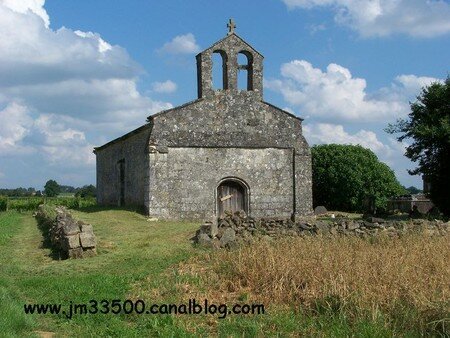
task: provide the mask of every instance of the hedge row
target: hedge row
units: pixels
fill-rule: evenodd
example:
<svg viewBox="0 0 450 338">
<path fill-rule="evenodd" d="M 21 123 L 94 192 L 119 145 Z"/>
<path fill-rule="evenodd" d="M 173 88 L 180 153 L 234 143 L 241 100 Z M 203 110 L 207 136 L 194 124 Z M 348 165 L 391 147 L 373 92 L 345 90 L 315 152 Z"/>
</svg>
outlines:
<svg viewBox="0 0 450 338">
<path fill-rule="evenodd" d="M 53 198 L 45 197 L 37 197 L 15 198 L 11 198 L 4 196 L 0 196 L 0 211 L 12 210 L 25 211 L 32 211 L 37 210 L 38 206 L 42 204 L 51 205 L 57 205 L 64 206 L 71 209 L 75 209 L 92 206 L 96 205 L 96 198 L 85 198 L 63 197 L 57 197 Z"/>
</svg>

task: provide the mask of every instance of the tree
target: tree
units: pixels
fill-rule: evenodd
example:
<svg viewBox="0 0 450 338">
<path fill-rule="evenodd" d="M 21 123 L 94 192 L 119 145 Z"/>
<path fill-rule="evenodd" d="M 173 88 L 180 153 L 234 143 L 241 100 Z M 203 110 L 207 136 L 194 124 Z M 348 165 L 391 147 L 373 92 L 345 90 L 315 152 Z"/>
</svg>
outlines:
<svg viewBox="0 0 450 338">
<path fill-rule="evenodd" d="M 86 198 L 87 197 L 96 197 L 96 187 L 93 185 L 86 185 L 81 188 L 78 188 L 76 193 L 75 194 L 76 197 Z"/>
<path fill-rule="evenodd" d="M 48 180 L 45 185 L 44 188 L 44 192 L 47 197 L 53 197 L 57 196 L 60 192 L 60 187 L 58 183 L 54 180 Z"/>
<path fill-rule="evenodd" d="M 393 196 L 402 194 L 406 192 L 397 180 L 393 171 L 385 164 L 379 161 L 373 152 L 358 145 L 343 145 L 331 144 L 329 145 L 317 145 L 312 148 L 313 196 L 313 205 L 323 205 L 330 209 L 345 211 L 366 211 L 364 206 L 368 200 L 372 200 L 377 208 L 385 208 L 388 199 Z"/>
<path fill-rule="evenodd" d="M 66 185 L 60 185 L 61 192 L 64 193 L 75 193 L 77 189 L 75 187 Z"/>
<path fill-rule="evenodd" d="M 387 132 L 392 133 L 402 133 L 397 139 L 401 141 L 408 139 L 413 141 L 406 149 L 405 156 L 418 164 L 415 169 L 408 172 L 412 175 L 422 175 L 430 184 L 430 197 L 433 202 L 446 216 L 450 216 L 450 181 L 449 177 L 450 169 L 450 77 L 443 83 L 436 82 L 423 88 L 416 101 L 410 105 L 411 109 L 407 120 L 403 119 L 398 119 L 395 125 L 388 125 Z"/>
<path fill-rule="evenodd" d="M 409 186 L 411 187 L 405 188 L 409 194 L 417 194 L 422 193 L 422 190 L 419 189 L 413 186 Z"/>
</svg>

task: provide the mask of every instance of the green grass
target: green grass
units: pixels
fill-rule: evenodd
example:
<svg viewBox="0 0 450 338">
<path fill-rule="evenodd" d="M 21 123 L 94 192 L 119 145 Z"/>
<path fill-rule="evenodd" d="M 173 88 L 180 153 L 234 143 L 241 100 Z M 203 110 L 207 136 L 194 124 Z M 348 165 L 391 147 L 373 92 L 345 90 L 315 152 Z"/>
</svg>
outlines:
<svg viewBox="0 0 450 338">
<path fill-rule="evenodd" d="M 144 326 L 141 319 L 130 315 L 90 315 L 74 317 L 70 320 L 62 316 L 50 315 L 24 315 L 23 310 L 23 303 L 60 303 L 67 304 L 71 301 L 80 303 L 87 302 L 91 299 L 117 299 L 126 300 L 135 283 L 144 281 L 150 276 L 148 283 L 155 287 L 164 282 L 163 272 L 195 252 L 188 240 L 198 225 L 191 223 L 147 222 L 145 217 L 129 211 L 114 210 L 85 213 L 74 212 L 75 216 L 92 224 L 98 240 L 98 255 L 92 258 L 77 260 L 54 261 L 50 256 L 50 250 L 42 248 L 42 238 L 35 221 L 30 214 L 22 214 L 12 211 L 0 213 L 0 304 L 2 336 L 22 336 L 37 331 L 50 331 L 62 336 L 138 336 L 143 332 L 147 334 L 179 332 L 174 325 L 167 325 L 168 318 L 150 319 Z"/>
<path fill-rule="evenodd" d="M 58 303 L 67 304 L 71 301 L 82 303 L 90 300 L 115 299 L 142 299 L 149 303 L 173 302 L 178 303 L 186 302 L 191 296 L 189 288 L 181 292 L 183 285 L 194 286 L 208 295 L 207 285 L 197 276 L 180 273 L 180 269 L 187 260 L 194 259 L 206 265 L 211 264 L 204 258 L 205 249 L 193 247 L 189 241 L 198 227 L 198 223 L 176 222 L 148 222 L 145 217 L 131 210 L 109 209 L 97 207 L 91 207 L 72 212 L 76 217 L 92 224 L 98 241 L 98 256 L 77 260 L 52 260 L 50 249 L 42 247 L 43 238 L 31 213 L 20 213 L 16 211 L 0 212 L 0 337 L 26 337 L 38 336 L 38 332 L 52 332 L 57 337 L 178 337 L 219 336 L 234 337 L 251 336 L 274 336 L 387 337 L 402 335 L 400 331 L 393 331 L 382 318 L 361 317 L 352 319 L 346 312 L 327 310 L 312 314 L 299 308 L 269 304 L 265 304 L 266 315 L 229 315 L 225 320 L 209 315 L 192 315 L 166 316 L 126 314 L 114 315 L 81 315 L 68 319 L 62 315 L 24 315 L 23 303 Z M 235 297 L 235 301 L 245 302 L 246 294 Z M 412 332 L 405 328 L 404 335 Z"/>
</svg>

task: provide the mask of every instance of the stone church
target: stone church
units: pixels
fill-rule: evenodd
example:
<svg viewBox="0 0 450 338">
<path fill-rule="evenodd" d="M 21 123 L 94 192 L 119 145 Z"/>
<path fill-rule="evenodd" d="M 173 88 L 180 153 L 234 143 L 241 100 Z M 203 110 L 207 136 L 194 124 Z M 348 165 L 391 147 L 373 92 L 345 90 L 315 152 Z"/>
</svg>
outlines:
<svg viewBox="0 0 450 338">
<path fill-rule="evenodd" d="M 243 210 L 252 217 L 291 217 L 312 213 L 311 155 L 309 147 L 302 133 L 302 119 L 263 100 L 263 56 L 234 32 L 235 24 L 230 20 L 226 36 L 196 56 L 198 97 L 195 101 L 148 116 L 146 124 L 94 150 L 97 163 L 97 198 L 100 205 L 135 205 L 144 207 L 148 215 L 162 219 L 192 219 L 213 220 L 228 210 L 234 211 Z M 213 88 L 213 56 L 221 61 L 222 85 L 220 89 Z M 246 83 L 246 89 L 238 89 L 238 79 L 241 75 Z"/>
</svg>

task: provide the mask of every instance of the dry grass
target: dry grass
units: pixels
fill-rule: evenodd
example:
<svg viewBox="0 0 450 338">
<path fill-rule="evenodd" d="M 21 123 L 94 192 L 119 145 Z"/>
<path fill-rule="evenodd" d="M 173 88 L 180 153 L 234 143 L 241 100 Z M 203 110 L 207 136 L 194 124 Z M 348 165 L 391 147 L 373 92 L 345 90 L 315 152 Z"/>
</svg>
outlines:
<svg viewBox="0 0 450 338">
<path fill-rule="evenodd" d="M 324 311 L 344 312 L 346 315 L 359 317 L 363 314 L 371 318 L 382 316 L 389 322 L 396 321 L 399 316 L 412 316 L 413 323 L 406 324 L 426 329 L 433 321 L 439 332 L 448 331 L 450 288 L 450 255 L 449 236 L 437 237 L 422 237 L 417 234 L 395 239 L 385 238 L 366 240 L 352 237 L 330 238 L 315 237 L 282 239 L 271 242 L 262 241 L 232 251 L 207 252 L 204 256 L 196 257 L 180 268 L 180 273 L 200 280 L 206 289 L 200 289 L 194 285 L 178 285 L 187 294 L 223 301 L 241 300 L 262 302 L 268 305 L 286 306 L 304 309 L 311 312 Z"/>
</svg>

